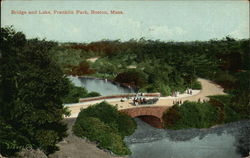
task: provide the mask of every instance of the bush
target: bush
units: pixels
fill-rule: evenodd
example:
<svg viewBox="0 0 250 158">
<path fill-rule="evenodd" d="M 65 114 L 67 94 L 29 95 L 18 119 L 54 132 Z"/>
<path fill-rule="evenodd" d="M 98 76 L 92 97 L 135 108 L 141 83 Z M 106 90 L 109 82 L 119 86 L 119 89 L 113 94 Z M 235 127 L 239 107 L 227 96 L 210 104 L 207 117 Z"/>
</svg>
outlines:
<svg viewBox="0 0 250 158">
<path fill-rule="evenodd" d="M 72 84 L 70 84 L 69 91 L 68 95 L 64 98 L 63 97 L 63 102 L 67 104 L 68 103 L 75 103 L 79 102 L 80 97 L 81 98 L 92 97 L 100 96 L 101 95 L 97 92 L 92 92 L 88 93 L 88 91 L 83 87 L 79 87 L 75 86 Z"/>
<path fill-rule="evenodd" d="M 133 133 L 136 128 L 136 124 L 132 118 L 131 120 L 131 117 L 126 114 L 125 114 L 121 112 L 120 111 L 117 119 L 118 128 L 118 132 L 124 137 L 124 136 L 128 136 L 132 134 L 133 134 Z"/>
<path fill-rule="evenodd" d="M 224 122 L 227 123 L 241 120 L 245 119 L 249 119 L 249 114 L 247 111 L 247 107 L 243 105 L 240 106 L 233 101 L 235 97 L 234 95 L 217 95 L 213 96 L 209 96 L 210 100 L 209 103 L 214 106 L 216 106 L 220 108 L 220 115 L 223 115 L 223 120 L 220 122 Z"/>
<path fill-rule="evenodd" d="M 100 93 L 96 92 L 91 92 L 86 96 L 89 97 L 94 97 L 101 96 Z"/>
<path fill-rule="evenodd" d="M 196 80 L 192 85 L 192 87 L 190 88 L 200 90 L 202 89 L 201 83 L 200 82 Z"/>
<path fill-rule="evenodd" d="M 63 99 L 63 103 L 75 103 L 79 102 L 79 98 L 83 98 L 87 96 L 88 95 L 88 91 L 84 88 L 81 87 L 77 87 L 72 84 L 70 84 L 69 91 L 68 95 L 64 98 Z"/>
<path fill-rule="evenodd" d="M 180 112 L 178 110 L 179 106 L 178 108 L 178 105 L 175 105 L 172 107 L 164 113 L 163 117 L 164 127 L 167 128 L 172 128 L 180 119 Z"/>
<path fill-rule="evenodd" d="M 123 141 L 124 136 L 131 135 L 136 128 L 136 123 L 132 118 L 125 114 L 118 111 L 117 108 L 105 102 L 104 102 L 91 106 L 86 109 L 81 110 L 73 127 L 74 134 L 80 137 L 85 137 L 92 141 L 96 142 L 98 146 L 102 148 L 107 149 L 118 155 L 124 155 L 131 154 L 130 150 L 127 147 Z"/>
<path fill-rule="evenodd" d="M 189 102 L 188 101 L 184 102 L 181 106 L 175 105 L 166 111 L 163 116 L 164 126 L 166 128 L 174 129 L 191 128 L 206 128 L 216 124 L 227 123 L 241 120 L 245 119 L 249 119 L 249 114 L 247 114 L 246 110 L 242 112 L 242 111 L 241 107 L 234 104 L 233 105 L 232 99 L 234 99 L 234 95 L 216 95 L 214 96 L 209 96 L 210 100 L 210 101 L 205 103 Z"/>
<path fill-rule="evenodd" d="M 201 103 L 185 101 L 181 106 L 177 106 L 177 105 L 172 107 L 165 112 L 163 118 L 164 118 L 164 122 L 165 128 L 175 129 L 190 128 L 207 128 L 217 123 L 218 119 L 218 108 L 217 108 L 213 106 L 208 103 Z"/>
</svg>

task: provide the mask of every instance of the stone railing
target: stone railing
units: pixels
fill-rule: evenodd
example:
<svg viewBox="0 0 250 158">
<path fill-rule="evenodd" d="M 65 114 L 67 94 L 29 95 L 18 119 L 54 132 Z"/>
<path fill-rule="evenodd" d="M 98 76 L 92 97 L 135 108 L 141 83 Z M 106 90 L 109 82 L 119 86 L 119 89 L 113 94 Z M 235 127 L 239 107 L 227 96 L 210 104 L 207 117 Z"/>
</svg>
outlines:
<svg viewBox="0 0 250 158">
<path fill-rule="evenodd" d="M 120 94 L 114 95 L 104 96 L 94 97 L 84 98 L 80 98 L 79 101 L 80 103 L 92 101 L 102 100 L 109 99 L 122 98 L 131 97 L 135 97 L 136 95 L 136 93 L 128 93 L 126 94 Z M 143 93 L 143 96 L 148 97 L 159 97 L 162 95 L 159 93 Z"/>
</svg>

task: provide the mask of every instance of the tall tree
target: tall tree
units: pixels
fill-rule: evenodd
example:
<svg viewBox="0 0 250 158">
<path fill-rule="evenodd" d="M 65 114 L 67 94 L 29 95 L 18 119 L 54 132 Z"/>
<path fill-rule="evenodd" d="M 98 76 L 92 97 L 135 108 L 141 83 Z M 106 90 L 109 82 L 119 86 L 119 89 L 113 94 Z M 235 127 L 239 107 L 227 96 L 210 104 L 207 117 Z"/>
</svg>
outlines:
<svg viewBox="0 0 250 158">
<path fill-rule="evenodd" d="M 20 32 L 16 32 L 11 28 L 1 28 L 1 43 L 5 44 L 1 46 L 1 63 L 0 70 L 1 74 L 0 81 L 0 88 L 2 93 L 0 101 L 1 101 L 0 115 L 5 124 L 9 126 L 9 130 L 15 131 L 21 137 L 26 139 L 28 144 L 34 148 L 41 148 L 46 154 L 54 151 L 58 148 L 54 145 L 66 135 L 66 125 L 62 122 L 63 116 L 69 114 L 62 104 L 62 99 L 67 95 L 69 87 L 69 81 L 58 66 L 50 60 L 48 52 L 55 44 L 54 42 L 41 41 L 37 39 L 29 40 L 27 41 L 24 34 Z M 9 154 L 9 150 L 14 148 L 18 149 L 25 146 L 13 147 L 10 148 L 4 141 L 0 140 L 1 154 Z M 6 139 L 10 140 L 15 138 L 10 137 Z"/>
</svg>

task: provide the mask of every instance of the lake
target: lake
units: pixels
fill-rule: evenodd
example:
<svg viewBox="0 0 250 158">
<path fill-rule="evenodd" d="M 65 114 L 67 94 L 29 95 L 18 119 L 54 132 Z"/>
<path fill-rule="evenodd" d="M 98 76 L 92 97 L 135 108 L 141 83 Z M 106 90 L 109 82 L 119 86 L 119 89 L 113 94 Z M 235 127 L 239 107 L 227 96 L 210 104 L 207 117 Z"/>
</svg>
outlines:
<svg viewBox="0 0 250 158">
<path fill-rule="evenodd" d="M 159 129 L 155 128 L 140 120 L 136 118 L 136 120 L 138 127 L 136 131 L 132 135 L 125 138 L 126 143 L 132 152 L 131 158 L 241 158 L 239 151 L 239 143 L 238 138 L 242 135 L 241 131 L 247 129 L 248 131 L 244 134 L 248 136 L 250 135 L 248 133 L 250 128 L 249 121 L 244 124 L 239 124 L 231 126 L 226 125 L 221 127 L 201 130 L 197 129 L 177 130 L 169 130 Z M 244 142 L 247 144 L 250 142 Z"/>
<path fill-rule="evenodd" d="M 90 92 L 93 91 L 100 93 L 103 96 L 112 95 L 128 93 L 136 93 L 134 92 L 136 91 L 131 88 L 126 87 L 115 84 L 109 81 L 107 81 L 100 79 L 91 78 L 79 77 L 75 77 L 69 76 L 69 79 L 73 82 L 75 86 L 84 87 Z"/>
</svg>

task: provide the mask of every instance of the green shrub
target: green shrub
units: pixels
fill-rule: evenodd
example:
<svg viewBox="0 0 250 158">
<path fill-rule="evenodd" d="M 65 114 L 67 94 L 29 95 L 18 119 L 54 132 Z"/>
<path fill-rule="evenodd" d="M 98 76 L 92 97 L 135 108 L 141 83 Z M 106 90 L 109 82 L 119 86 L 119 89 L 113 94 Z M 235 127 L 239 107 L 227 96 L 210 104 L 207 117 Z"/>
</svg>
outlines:
<svg viewBox="0 0 250 158">
<path fill-rule="evenodd" d="M 124 136 L 128 136 L 132 134 L 133 134 L 133 133 L 136 128 L 136 124 L 132 118 L 131 120 L 131 117 L 126 114 L 125 114 L 121 112 L 120 111 L 116 122 L 118 126 L 118 130 L 120 134 L 124 137 Z"/>
<path fill-rule="evenodd" d="M 174 106 L 170 108 L 170 109 L 165 112 L 163 116 L 164 128 L 170 128 L 174 127 L 176 123 L 180 120 L 180 112 L 177 110 L 179 109 L 178 105 L 174 105 Z"/>
<path fill-rule="evenodd" d="M 189 102 L 188 101 L 184 102 L 181 106 L 175 105 L 166 111 L 163 116 L 164 126 L 166 128 L 174 129 L 191 128 L 207 128 L 211 126 L 216 124 L 227 123 L 241 120 L 245 119 L 249 119 L 249 114 L 243 110 L 241 106 L 238 106 L 232 103 L 232 99 L 235 97 L 231 95 L 216 95 L 214 96 L 209 96 L 210 100 L 210 101 L 205 103 Z"/>
<path fill-rule="evenodd" d="M 63 101 L 65 104 L 70 103 L 75 103 L 79 102 L 80 97 L 81 98 L 92 97 L 100 96 L 101 95 L 97 92 L 92 92 L 88 93 L 88 91 L 83 87 L 79 87 L 75 86 L 72 84 L 70 84 L 69 88 L 69 92 L 67 96 L 64 99 L 63 97 Z"/>
<path fill-rule="evenodd" d="M 98 146 L 102 148 L 107 149 L 118 155 L 126 155 L 131 153 L 123 141 L 124 136 L 131 135 L 136 128 L 136 123 L 132 118 L 125 114 L 118 111 L 117 108 L 105 102 L 104 102 L 91 106 L 86 109 L 81 110 L 73 127 L 74 134 L 80 137 L 85 137 L 92 141 L 96 142 Z"/>
<path fill-rule="evenodd" d="M 217 123 L 218 119 L 218 108 L 217 108 L 213 106 L 208 103 L 201 103 L 185 101 L 181 106 L 177 106 L 177 105 L 172 107 L 165 112 L 163 117 L 164 119 L 165 128 L 175 129 L 190 128 L 207 128 Z"/>
<path fill-rule="evenodd" d="M 231 122 L 238 121 L 244 119 L 249 119 L 249 114 L 247 111 L 247 106 L 241 105 L 236 104 L 233 100 L 236 97 L 233 95 L 216 95 L 214 96 L 209 96 L 210 100 L 209 103 L 220 108 L 222 110 L 221 113 L 223 113 L 224 117 L 222 122 L 228 123 Z"/>
<path fill-rule="evenodd" d="M 86 89 L 81 87 L 77 87 L 72 84 L 70 84 L 69 91 L 68 95 L 64 98 L 63 97 L 63 102 L 66 103 L 75 103 L 79 102 L 79 98 L 83 98 L 87 96 L 88 94 L 87 90 Z"/>
<path fill-rule="evenodd" d="M 96 92 L 91 92 L 86 96 L 89 97 L 94 97 L 101 96 L 100 93 Z"/>
<path fill-rule="evenodd" d="M 231 106 L 227 105 L 225 107 L 225 121 L 224 119 L 225 123 L 227 123 L 241 120 L 242 118 L 241 119 L 241 114 L 236 112 Z"/>
<path fill-rule="evenodd" d="M 200 82 L 196 80 L 192 85 L 191 89 L 192 87 L 192 89 L 201 90 L 202 88 L 201 83 Z"/>
</svg>

